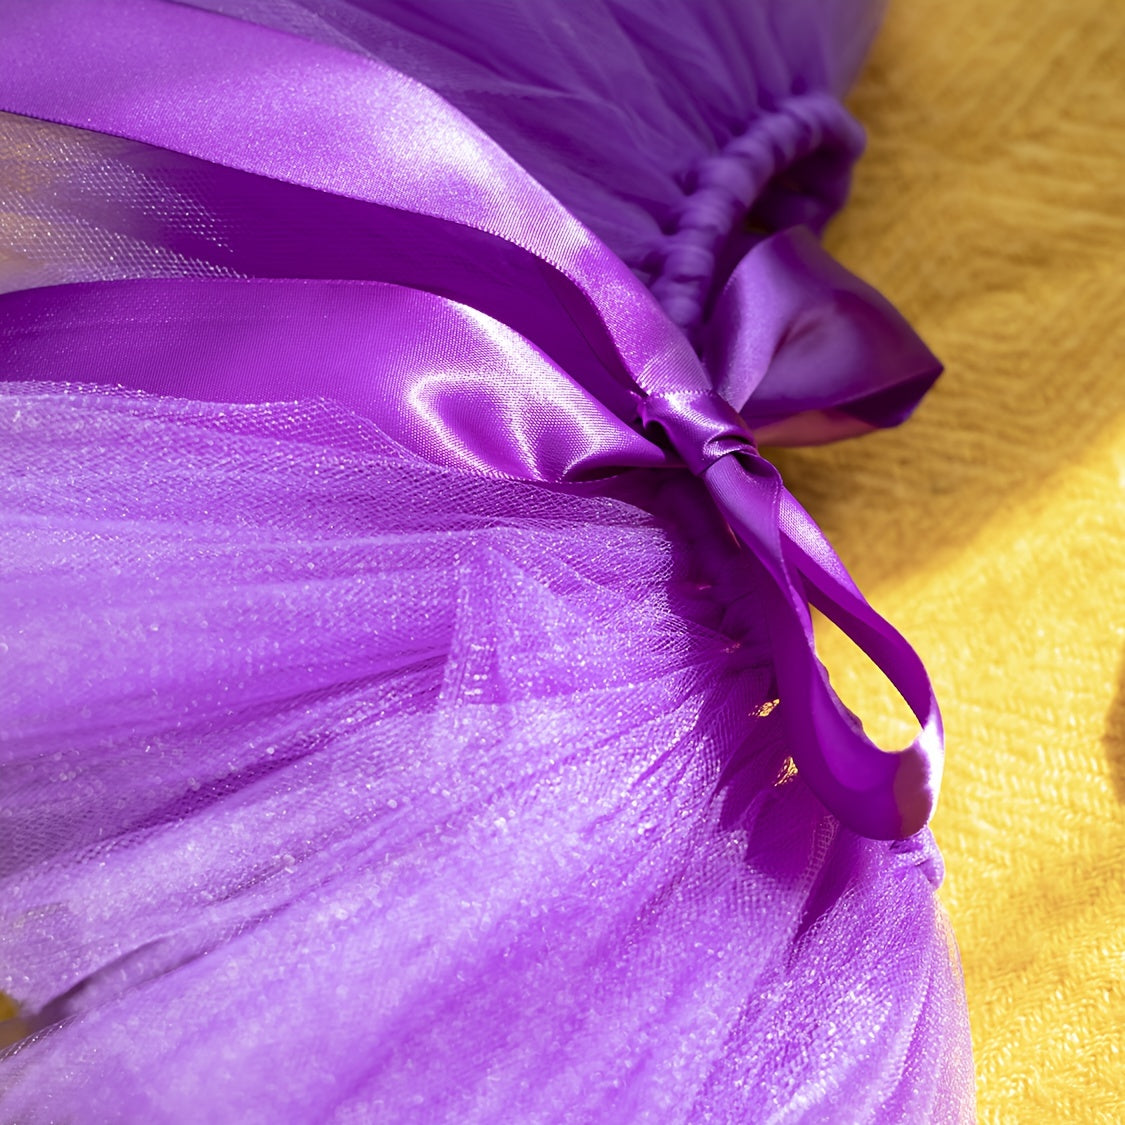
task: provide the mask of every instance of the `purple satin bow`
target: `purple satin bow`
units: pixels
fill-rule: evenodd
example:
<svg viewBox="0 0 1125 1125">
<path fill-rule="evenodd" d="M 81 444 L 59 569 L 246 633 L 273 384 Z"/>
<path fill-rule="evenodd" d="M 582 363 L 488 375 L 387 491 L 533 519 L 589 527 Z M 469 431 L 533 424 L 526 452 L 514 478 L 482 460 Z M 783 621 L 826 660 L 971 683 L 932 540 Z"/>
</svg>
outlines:
<svg viewBox="0 0 1125 1125">
<path fill-rule="evenodd" d="M 237 279 L 100 282 L 27 291 L 0 298 L 3 377 L 99 381 L 217 401 L 260 401 L 329 395 L 364 413 L 405 444 L 436 461 L 540 481 L 577 480 L 623 468 L 683 464 L 701 479 L 777 591 L 768 607 L 779 691 L 796 763 L 811 787 L 847 826 L 872 837 L 906 837 L 924 826 L 936 799 L 943 752 L 940 714 L 922 663 L 903 638 L 867 604 L 812 521 L 757 450 L 751 428 L 836 411 L 863 427 L 900 420 L 938 373 L 935 360 L 885 301 L 826 257 L 809 235 L 791 230 L 759 244 L 738 266 L 719 298 L 701 363 L 682 334 L 628 270 L 478 130 L 428 90 L 372 60 L 156 0 L 47 0 L 13 12 L 0 47 L 0 108 L 146 142 L 198 158 L 191 189 L 232 220 L 222 262 L 245 276 Z M 920 736 L 901 753 L 880 751 L 836 696 L 815 653 L 809 605 L 822 609 L 887 674 L 922 724 Z M 426 136 L 426 146 L 372 142 L 388 136 Z"/>
</svg>

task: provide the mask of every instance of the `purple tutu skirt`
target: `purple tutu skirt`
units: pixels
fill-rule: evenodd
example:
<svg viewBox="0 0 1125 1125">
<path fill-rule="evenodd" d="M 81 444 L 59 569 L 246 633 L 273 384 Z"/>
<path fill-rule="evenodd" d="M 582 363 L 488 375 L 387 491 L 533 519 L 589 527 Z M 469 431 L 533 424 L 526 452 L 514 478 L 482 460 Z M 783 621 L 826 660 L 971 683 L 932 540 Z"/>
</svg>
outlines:
<svg viewBox="0 0 1125 1125">
<path fill-rule="evenodd" d="M 901 422 L 938 373 L 933 358 L 886 301 L 826 257 L 815 236 L 842 201 L 863 134 L 839 104 L 878 19 L 874 4 L 580 0 L 525 2 L 2 0 L 0 52 L 0 480 L 0 983 L 12 1018 L 0 1022 L 0 1120 L 23 1123 L 530 1122 L 972 1122 L 971 1056 L 958 954 L 936 894 L 942 865 L 926 823 L 940 780 L 940 718 L 917 658 L 866 603 L 753 440 L 822 440 Z M 920 719 L 919 740 L 898 754 L 877 749 L 834 695 L 811 646 L 810 603 L 824 610 L 886 669 Z"/>
</svg>

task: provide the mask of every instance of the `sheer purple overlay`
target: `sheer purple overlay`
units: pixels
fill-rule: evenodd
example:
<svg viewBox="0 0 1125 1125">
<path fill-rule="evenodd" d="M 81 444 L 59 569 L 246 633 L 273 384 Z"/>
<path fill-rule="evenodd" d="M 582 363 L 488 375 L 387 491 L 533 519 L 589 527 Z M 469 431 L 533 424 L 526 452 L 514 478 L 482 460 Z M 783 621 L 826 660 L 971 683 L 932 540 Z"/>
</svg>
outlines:
<svg viewBox="0 0 1125 1125">
<path fill-rule="evenodd" d="M 937 362 L 887 301 L 827 257 L 814 236 L 842 202 L 863 135 L 837 101 L 874 23 L 869 6 L 850 4 L 431 3 L 49 0 L 0 5 L 0 165 L 13 247 L 0 304 L 4 683 L 0 945 L 21 1039 L 0 1065 L 0 1106 L 19 1121 L 970 1121 L 971 1067 L 957 955 L 934 895 L 941 864 L 926 826 L 941 778 L 942 724 L 925 671 L 905 640 L 869 606 L 754 440 L 836 436 L 901 422 L 938 375 Z M 900 752 L 877 748 L 833 691 L 813 645 L 810 605 L 821 609 L 885 671 L 919 719 L 919 738 Z"/>
</svg>

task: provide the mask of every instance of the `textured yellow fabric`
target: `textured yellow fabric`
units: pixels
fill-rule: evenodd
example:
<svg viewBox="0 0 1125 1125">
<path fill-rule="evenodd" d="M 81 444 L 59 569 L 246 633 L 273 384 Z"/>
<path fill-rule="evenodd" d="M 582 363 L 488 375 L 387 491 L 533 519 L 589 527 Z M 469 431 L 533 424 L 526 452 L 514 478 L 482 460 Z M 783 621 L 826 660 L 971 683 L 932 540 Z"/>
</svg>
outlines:
<svg viewBox="0 0 1125 1125">
<path fill-rule="evenodd" d="M 949 748 L 942 802 L 933 825 L 949 868 L 943 896 L 960 940 L 974 1037 L 981 1122 L 1119 1122 L 1125 1119 L 1125 117 L 1125 4 L 1120 0 L 898 0 L 851 103 L 871 137 L 851 204 L 828 235 L 830 249 L 899 304 L 947 365 L 947 374 L 913 420 L 900 431 L 778 458 L 791 484 L 827 531 L 865 592 L 916 644 L 932 670 L 945 711 Z M 844 695 L 866 718 L 888 710 L 875 676 L 853 667 L 846 646 L 825 636 L 827 662 Z M 897 723 L 875 720 L 875 733 L 894 733 Z"/>
</svg>

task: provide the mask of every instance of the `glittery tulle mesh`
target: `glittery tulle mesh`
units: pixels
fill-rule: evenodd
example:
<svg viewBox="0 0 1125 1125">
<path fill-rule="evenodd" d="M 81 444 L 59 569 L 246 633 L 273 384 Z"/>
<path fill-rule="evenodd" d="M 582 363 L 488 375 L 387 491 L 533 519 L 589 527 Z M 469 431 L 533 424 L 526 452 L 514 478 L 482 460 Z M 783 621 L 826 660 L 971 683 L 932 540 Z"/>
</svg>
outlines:
<svg viewBox="0 0 1125 1125">
<path fill-rule="evenodd" d="M 0 1066 L 4 1119 L 25 1122 L 525 1121 L 529 1122 L 962 1121 L 971 1118 L 971 1079 L 959 968 L 930 880 L 936 860 L 928 833 L 901 846 L 863 840 L 838 827 L 792 772 L 773 709 L 771 668 L 751 580 L 687 479 L 626 477 L 607 494 L 508 482 L 428 466 L 336 406 L 228 407 L 71 387 L 8 384 L 0 397 L 0 517 L 3 809 L 0 818 L 0 986 L 20 1003 L 23 1040 Z"/>
<path fill-rule="evenodd" d="M 193 277 L 238 275 L 221 258 L 225 245 L 222 221 L 194 196 L 200 161 L 126 140 L 0 112 L 0 292 L 79 281 L 141 277 Z"/>
</svg>

